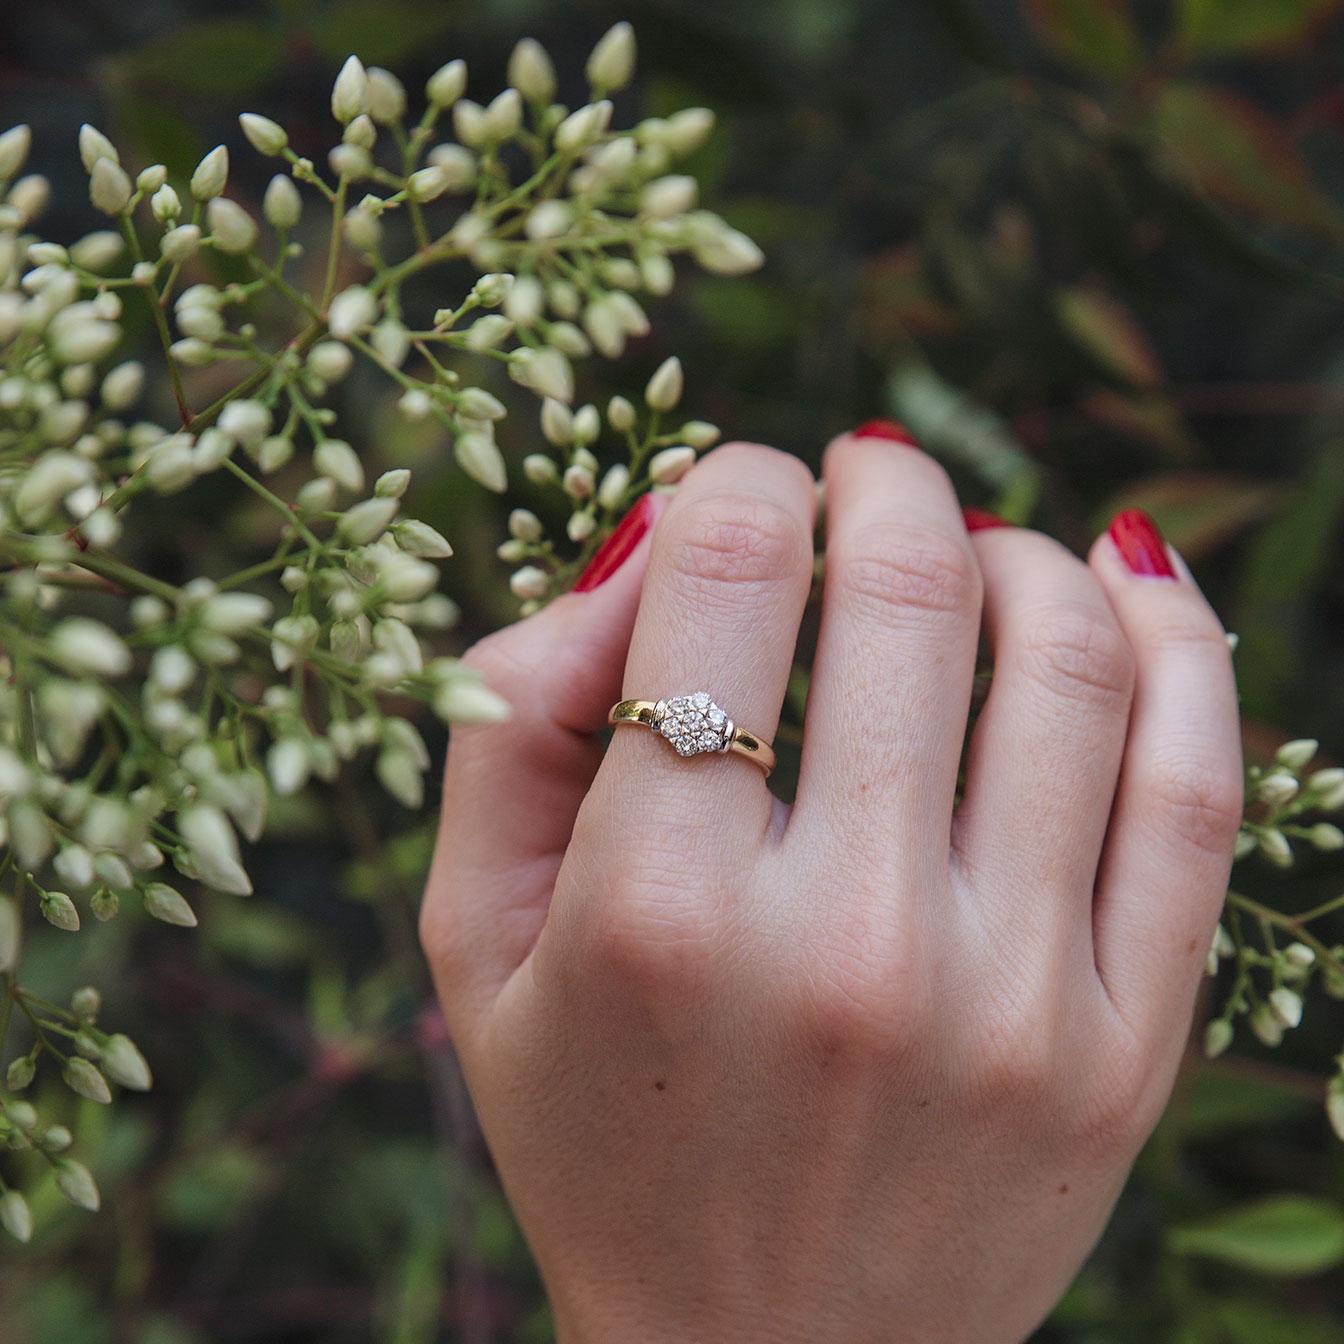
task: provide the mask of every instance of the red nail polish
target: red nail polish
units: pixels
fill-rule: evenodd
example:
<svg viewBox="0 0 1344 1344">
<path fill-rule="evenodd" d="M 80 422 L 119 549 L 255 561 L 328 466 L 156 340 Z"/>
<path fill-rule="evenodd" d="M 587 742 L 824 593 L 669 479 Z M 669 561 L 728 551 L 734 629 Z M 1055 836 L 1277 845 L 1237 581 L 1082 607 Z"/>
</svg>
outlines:
<svg viewBox="0 0 1344 1344">
<path fill-rule="evenodd" d="M 876 438 L 897 442 L 913 447 L 917 445 L 911 433 L 903 426 L 895 422 L 881 419 L 873 419 L 858 426 L 851 432 L 855 437 Z"/>
<path fill-rule="evenodd" d="M 1109 534 L 1126 565 L 1132 573 L 1143 576 L 1173 578 L 1177 577 L 1168 555 L 1161 533 L 1149 515 L 1139 509 L 1127 509 L 1116 515 L 1109 527 Z"/>
<path fill-rule="evenodd" d="M 962 511 L 964 522 L 968 532 L 999 528 L 1009 528 L 1015 525 L 991 512 L 967 505 Z"/>
<path fill-rule="evenodd" d="M 596 552 L 574 586 L 574 592 L 588 592 L 598 587 L 616 572 L 636 547 L 647 531 L 652 521 L 652 496 L 646 493 L 637 501 Z"/>
</svg>

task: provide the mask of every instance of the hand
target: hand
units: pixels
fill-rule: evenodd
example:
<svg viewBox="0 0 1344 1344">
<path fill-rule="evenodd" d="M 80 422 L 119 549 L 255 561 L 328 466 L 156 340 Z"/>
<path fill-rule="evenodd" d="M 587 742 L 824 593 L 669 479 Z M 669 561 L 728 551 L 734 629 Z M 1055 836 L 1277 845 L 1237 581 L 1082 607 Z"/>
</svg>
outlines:
<svg viewBox="0 0 1344 1344">
<path fill-rule="evenodd" d="M 812 576 L 814 482 L 799 461 L 764 447 L 731 444 L 706 457 L 671 500 L 649 500 L 598 560 L 599 583 L 480 643 L 468 657 L 517 707 L 511 723 L 453 730 L 441 829 L 422 919 L 423 938 L 487 1139 L 548 1288 L 562 1344 L 1019 1341 L 1043 1319 L 1096 1241 L 1134 1157 L 1168 1098 L 1223 894 L 1242 802 L 1237 713 L 1228 648 L 1215 616 L 1143 515 L 1124 515 L 1084 563 L 1042 534 L 1002 526 L 969 532 L 944 472 L 882 424 L 835 441 L 826 453 L 826 581 L 795 804 L 777 802 L 754 764 L 730 754 L 680 758 L 654 733 L 623 726 L 604 755 L 598 735 L 611 702 L 707 689 L 743 725 L 768 739 L 775 730 Z M 966 762 L 963 802 L 954 801 L 982 620 L 996 671 Z"/>
</svg>

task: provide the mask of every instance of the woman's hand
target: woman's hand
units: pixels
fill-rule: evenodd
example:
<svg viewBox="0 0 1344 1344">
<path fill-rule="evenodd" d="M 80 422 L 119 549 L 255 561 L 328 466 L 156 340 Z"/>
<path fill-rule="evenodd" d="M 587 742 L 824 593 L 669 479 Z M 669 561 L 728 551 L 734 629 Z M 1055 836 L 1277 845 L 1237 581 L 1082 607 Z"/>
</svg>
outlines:
<svg viewBox="0 0 1344 1344">
<path fill-rule="evenodd" d="M 764 447 L 731 444 L 705 458 L 674 497 L 643 503 L 600 557 L 586 587 L 478 645 L 468 657 L 516 706 L 510 723 L 453 730 L 440 837 L 421 924 L 447 1017 L 497 1166 L 544 1275 L 563 1344 L 1019 1341 L 1043 1319 L 1089 1252 L 1172 1084 L 1225 886 L 1242 801 L 1237 714 L 1229 654 L 1219 622 L 1142 515 L 1124 515 L 1084 563 L 1044 535 L 1002 526 L 969 532 L 944 472 L 880 424 L 832 443 L 826 457 L 826 583 L 795 804 L 780 805 L 753 764 L 730 754 L 680 758 L 654 733 L 622 727 L 604 755 L 599 734 L 611 702 L 707 689 L 740 723 L 768 739 L 776 727 L 812 573 L 814 482 L 799 461 Z M 996 673 L 971 743 L 961 805 L 954 800 L 982 621 Z"/>
</svg>

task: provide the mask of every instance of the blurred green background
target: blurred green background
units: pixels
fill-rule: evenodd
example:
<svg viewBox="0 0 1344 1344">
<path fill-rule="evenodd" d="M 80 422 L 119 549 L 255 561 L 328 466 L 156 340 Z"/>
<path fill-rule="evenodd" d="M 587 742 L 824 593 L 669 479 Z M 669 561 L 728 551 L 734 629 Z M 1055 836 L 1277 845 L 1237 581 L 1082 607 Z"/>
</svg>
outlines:
<svg viewBox="0 0 1344 1344">
<path fill-rule="evenodd" d="M 331 139 L 326 103 L 335 68 L 351 50 L 417 84 L 447 58 L 467 57 L 475 96 L 496 92 L 515 39 L 535 35 L 572 78 L 595 38 L 619 17 L 636 23 L 644 73 L 617 106 L 622 119 L 702 103 L 718 111 L 721 130 L 695 163 L 707 201 L 766 247 L 768 267 L 747 279 L 686 278 L 653 312 L 655 332 L 617 364 L 583 369 L 581 396 L 635 390 L 668 352 L 687 365 L 687 411 L 816 461 L 828 436 L 876 413 L 901 417 L 950 465 L 967 502 L 999 507 L 1083 548 L 1119 504 L 1148 506 L 1196 569 L 1241 645 L 1238 660 L 1251 751 L 1307 734 L 1344 753 L 1344 587 L 1340 575 L 1344 472 L 1344 33 L 1335 0 L 636 0 L 361 0 L 215 4 L 177 0 L 11 0 L 0 19 L 3 121 L 33 124 L 36 167 L 54 179 L 46 234 L 64 242 L 95 226 L 73 140 L 84 119 L 109 132 L 135 167 L 158 159 L 180 174 L 221 139 L 236 152 L 232 192 L 254 204 L 271 170 L 241 142 L 235 114 L 255 109 L 283 122 L 298 150 L 318 155 Z M 79 1116 L 82 1149 L 106 1192 L 97 1219 L 48 1203 L 32 1248 L 5 1247 L 0 1322 L 3 1344 L 361 1341 L 537 1344 L 552 1337 L 543 1296 L 489 1166 L 414 943 L 414 914 L 433 821 L 401 813 L 358 776 L 289 811 L 254 859 L 258 898 L 206 902 L 199 936 L 117 922 L 72 939 L 37 937 L 27 978 L 53 998 L 89 978 L 109 989 L 107 1019 L 133 1033 L 156 1066 L 155 1092 Z M 1344 1157 L 1321 1112 L 1322 1081 L 1344 1036 L 1342 1005 L 1325 999 L 1273 1055 L 1244 1040 L 1214 1065 L 1193 1059 L 1102 1243 L 1040 1340 L 1314 1344 L 1344 1339 Z M 336 404 L 361 452 L 418 465 L 415 510 L 454 539 L 448 589 L 463 608 L 461 642 L 509 617 L 499 501 L 463 479 L 431 432 L 396 423 L 388 390 L 372 380 L 345 388 Z M 161 512 L 165 558 L 247 540 L 252 514 L 209 498 Z M 1288 875 L 1249 874 L 1245 889 L 1286 910 L 1302 910 L 1338 892 L 1342 869 L 1321 858 Z M 532 400 L 504 387 L 519 412 L 499 435 L 514 464 L 540 443 Z"/>
</svg>

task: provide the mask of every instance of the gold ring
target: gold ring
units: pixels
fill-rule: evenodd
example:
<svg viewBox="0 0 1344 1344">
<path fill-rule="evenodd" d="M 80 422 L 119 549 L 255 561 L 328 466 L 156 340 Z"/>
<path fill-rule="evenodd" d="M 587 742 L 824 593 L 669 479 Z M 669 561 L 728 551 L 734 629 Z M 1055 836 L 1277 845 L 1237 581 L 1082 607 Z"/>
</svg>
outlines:
<svg viewBox="0 0 1344 1344">
<path fill-rule="evenodd" d="M 611 725 L 633 724 L 646 727 L 660 734 L 684 757 L 707 752 L 733 752 L 745 757 L 761 767 L 768 777 L 776 762 L 776 755 L 770 744 L 739 726 L 715 704 L 706 691 L 654 701 L 635 699 L 620 700 L 609 712 L 608 721 Z"/>
</svg>

